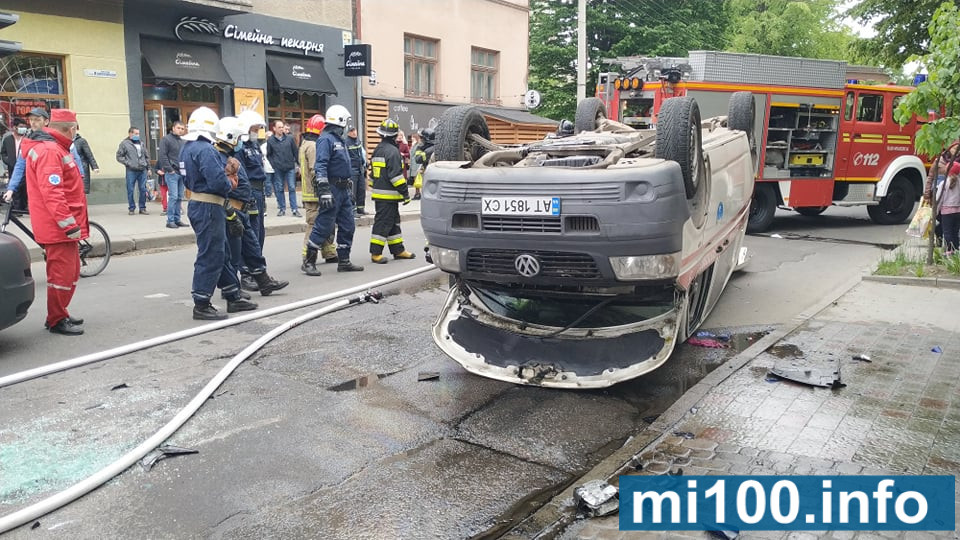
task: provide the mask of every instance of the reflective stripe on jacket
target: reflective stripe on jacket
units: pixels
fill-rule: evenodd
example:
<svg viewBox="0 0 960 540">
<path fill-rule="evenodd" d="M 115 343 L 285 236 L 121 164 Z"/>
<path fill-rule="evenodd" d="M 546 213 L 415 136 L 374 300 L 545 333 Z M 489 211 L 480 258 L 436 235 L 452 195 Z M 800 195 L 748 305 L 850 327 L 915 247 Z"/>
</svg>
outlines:
<svg viewBox="0 0 960 540">
<path fill-rule="evenodd" d="M 394 138 L 385 138 L 376 148 L 371 159 L 371 177 L 373 189 L 371 197 L 374 199 L 396 201 L 402 201 L 409 198 L 406 180 L 403 176 L 403 161 Z"/>
</svg>

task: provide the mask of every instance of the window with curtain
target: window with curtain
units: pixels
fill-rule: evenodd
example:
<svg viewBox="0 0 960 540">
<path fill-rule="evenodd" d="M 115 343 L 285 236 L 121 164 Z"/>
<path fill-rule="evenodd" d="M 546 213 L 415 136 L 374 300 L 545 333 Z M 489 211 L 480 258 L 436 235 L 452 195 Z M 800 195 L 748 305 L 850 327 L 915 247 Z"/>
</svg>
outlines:
<svg viewBox="0 0 960 540">
<path fill-rule="evenodd" d="M 499 95 L 497 83 L 499 52 L 473 47 L 471 51 L 471 100 L 475 103 L 490 103 L 499 104 Z"/>
<path fill-rule="evenodd" d="M 428 38 L 409 35 L 404 35 L 404 92 L 406 96 L 423 97 L 439 97 L 437 93 L 437 64 L 439 41 Z"/>
</svg>

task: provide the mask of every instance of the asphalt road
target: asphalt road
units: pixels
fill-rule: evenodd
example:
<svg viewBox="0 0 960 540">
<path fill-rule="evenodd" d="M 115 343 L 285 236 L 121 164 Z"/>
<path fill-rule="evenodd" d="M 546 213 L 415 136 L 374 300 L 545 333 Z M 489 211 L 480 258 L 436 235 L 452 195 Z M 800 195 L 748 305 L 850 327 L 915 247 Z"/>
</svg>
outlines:
<svg viewBox="0 0 960 540">
<path fill-rule="evenodd" d="M 735 350 L 718 351 L 682 346 L 667 366 L 649 375 L 604 391 L 574 392 L 518 387 L 469 375 L 435 348 L 429 331 L 446 292 L 446 280 L 436 271 L 416 279 L 378 305 L 359 305 L 298 327 L 277 339 L 236 371 L 201 410 L 168 443 L 200 452 L 159 462 L 150 472 L 137 465 L 90 495 L 11 534 L 10 538 L 109 537 L 185 538 L 190 537 L 463 538 L 490 531 L 527 512 L 595 464 Z M 0 513 L 4 515 L 78 481 L 141 442 L 175 414 L 236 352 L 301 309 L 0 390 Z M 752 257 L 748 268 L 735 277 L 704 327 L 732 331 L 746 347 L 751 335 L 786 321 L 877 261 L 881 245 L 899 240 L 905 226 L 872 226 L 862 208 L 833 209 L 818 219 L 784 213 L 770 232 L 784 238 L 748 236 Z M 43 330 L 43 286 L 28 320 L 0 333 L 0 375 L 194 326 L 190 316 L 189 282 L 193 251 L 178 251 L 115 258 L 103 275 L 82 281 L 72 312 L 87 319 L 87 334 L 80 338 L 54 337 Z M 259 300 L 268 307 L 330 292 L 422 265 L 423 261 L 395 262 L 357 274 L 330 274 L 311 279 L 298 273 L 300 237 L 270 237 L 266 250 L 272 273 L 293 283 L 281 293 Z M 419 249 L 423 241 L 415 223 L 403 223 L 410 246 Z M 367 230 L 359 231 L 356 261 L 365 261 Z M 422 372 L 439 372 L 438 380 L 418 382 Z"/>
</svg>

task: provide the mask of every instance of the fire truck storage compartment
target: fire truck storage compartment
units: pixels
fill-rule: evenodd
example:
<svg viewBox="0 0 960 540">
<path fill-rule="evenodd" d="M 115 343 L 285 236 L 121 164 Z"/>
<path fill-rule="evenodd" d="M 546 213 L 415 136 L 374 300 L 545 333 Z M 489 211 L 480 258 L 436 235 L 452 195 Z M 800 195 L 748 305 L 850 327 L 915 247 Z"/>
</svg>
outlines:
<svg viewBox="0 0 960 540">
<path fill-rule="evenodd" d="M 839 106 L 820 104 L 771 102 L 767 134 L 763 178 L 819 177 L 829 177 L 833 176 L 839 118 Z"/>
</svg>

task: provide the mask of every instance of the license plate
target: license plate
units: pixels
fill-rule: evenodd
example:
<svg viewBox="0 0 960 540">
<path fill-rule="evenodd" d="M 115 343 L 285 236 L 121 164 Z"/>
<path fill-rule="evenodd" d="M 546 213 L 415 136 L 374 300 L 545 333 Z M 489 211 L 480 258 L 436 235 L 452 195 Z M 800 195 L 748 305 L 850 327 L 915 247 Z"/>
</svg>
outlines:
<svg viewBox="0 0 960 540">
<path fill-rule="evenodd" d="M 560 197 L 484 197 L 481 202 L 482 206 L 481 211 L 482 215 L 509 215 L 532 216 L 560 216 Z"/>
</svg>

